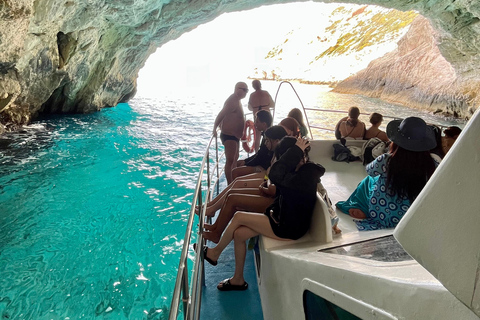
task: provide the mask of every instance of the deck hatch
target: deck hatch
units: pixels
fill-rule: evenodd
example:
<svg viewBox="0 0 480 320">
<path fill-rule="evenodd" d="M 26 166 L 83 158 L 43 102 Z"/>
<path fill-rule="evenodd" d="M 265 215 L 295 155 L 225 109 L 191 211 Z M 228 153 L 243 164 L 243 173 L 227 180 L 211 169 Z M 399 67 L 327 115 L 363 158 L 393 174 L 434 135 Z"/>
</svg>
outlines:
<svg viewBox="0 0 480 320">
<path fill-rule="evenodd" d="M 392 235 L 383 237 L 342 246 L 320 250 L 318 252 L 350 256 L 360 258 L 385 262 L 391 262 L 408 261 L 413 259 L 401 246 Z"/>
</svg>

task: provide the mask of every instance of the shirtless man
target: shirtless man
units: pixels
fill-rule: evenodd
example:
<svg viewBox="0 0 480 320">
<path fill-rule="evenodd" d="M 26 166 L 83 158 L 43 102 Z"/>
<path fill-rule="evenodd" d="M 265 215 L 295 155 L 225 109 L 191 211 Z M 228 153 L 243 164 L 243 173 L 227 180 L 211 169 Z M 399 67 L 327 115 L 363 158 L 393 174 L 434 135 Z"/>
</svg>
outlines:
<svg viewBox="0 0 480 320">
<path fill-rule="evenodd" d="M 248 90 L 246 83 L 242 82 L 238 82 L 235 86 L 234 93 L 226 100 L 222 109 L 216 118 L 213 129 L 213 135 L 216 135 L 217 128 L 220 124 L 221 130 L 220 138 L 224 146 L 225 150 L 226 161 L 224 170 L 228 185 L 232 182 L 232 169 L 235 168 L 239 153 L 239 141 L 242 136 L 245 122 L 244 118 L 244 114 L 240 100 L 246 97 Z"/>
<path fill-rule="evenodd" d="M 275 107 L 275 103 L 272 98 L 270 94 L 265 90 L 261 90 L 261 82 L 258 80 L 252 80 L 252 86 L 256 91 L 250 94 L 248 105 L 248 109 L 253 112 L 254 116 L 259 110 L 265 110 L 269 111 Z M 256 133 L 255 147 L 255 151 L 258 151 L 260 143 L 260 133 L 258 130 Z"/>
</svg>

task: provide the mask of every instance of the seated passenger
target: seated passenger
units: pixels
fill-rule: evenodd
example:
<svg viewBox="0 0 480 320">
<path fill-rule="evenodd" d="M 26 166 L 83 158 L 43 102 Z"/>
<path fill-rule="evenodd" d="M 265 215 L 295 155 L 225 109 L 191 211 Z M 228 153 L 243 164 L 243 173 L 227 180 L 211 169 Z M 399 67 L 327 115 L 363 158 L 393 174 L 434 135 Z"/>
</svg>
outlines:
<svg viewBox="0 0 480 320">
<path fill-rule="evenodd" d="M 444 130 L 444 135 L 442 138 L 442 149 L 444 153 L 445 156 L 447 152 L 448 152 L 462 131 L 459 127 L 455 126 L 450 126 Z"/>
<path fill-rule="evenodd" d="M 253 155 L 245 159 L 237 161 L 237 167 L 232 170 L 232 178 L 235 179 L 236 177 L 259 171 L 258 166 L 263 167 L 263 169 L 267 169 L 270 165 L 271 158 L 274 153 L 267 149 L 265 145 L 265 131 L 271 127 L 273 119 L 272 118 L 271 113 L 265 110 L 262 110 L 257 113 L 254 124 L 257 131 L 261 133 L 261 141 L 259 150 Z M 282 136 L 280 139 L 284 137 Z"/>
<path fill-rule="evenodd" d="M 266 174 L 266 170 L 263 170 L 240 177 L 238 177 L 213 199 L 207 203 L 206 216 L 214 216 L 216 211 L 219 210 L 230 193 L 234 193 L 259 194 L 259 190 L 258 188 L 260 184 L 264 183 Z M 273 156 L 273 151 L 279 142 L 286 134 L 285 130 L 280 126 L 273 126 L 265 131 L 265 137 L 266 135 L 265 144 L 266 149 L 270 151 L 270 157 L 269 164 L 271 163 Z M 196 209 L 197 213 L 199 212 L 198 207 Z"/>
<path fill-rule="evenodd" d="M 297 108 L 293 108 L 288 114 L 288 117 L 294 118 L 298 122 L 299 126 L 300 134 L 302 137 L 307 137 L 308 135 L 308 130 L 306 126 L 303 121 L 303 116 L 301 110 Z"/>
<path fill-rule="evenodd" d="M 366 166 L 368 175 L 357 187 L 347 201 L 337 202 L 336 206 L 343 212 L 359 220 L 355 221 L 359 230 L 371 230 L 395 227 L 428 181 L 438 164 L 428 151 L 436 147 L 436 142 L 432 127 L 428 126 L 422 119 L 415 117 L 410 117 L 403 120 L 395 120 L 390 122 L 387 127 L 387 135 L 392 142 L 390 146 L 390 152 L 382 155 Z"/>
<path fill-rule="evenodd" d="M 335 135 L 337 139 L 342 139 L 340 138 L 349 139 L 361 140 L 364 138 L 366 129 L 365 125 L 362 121 L 358 120 L 359 114 L 360 116 L 360 111 L 358 107 L 350 107 L 348 112 L 348 116 L 341 119 L 337 124 L 335 130 Z"/>
<path fill-rule="evenodd" d="M 370 128 L 366 130 L 364 140 L 368 140 L 372 138 L 378 138 L 383 141 L 387 142 L 389 140 L 386 133 L 378 128 L 380 127 L 380 126 L 383 120 L 383 116 L 381 114 L 377 113 L 371 113 L 369 121 L 370 119 L 371 126 Z"/>
<path fill-rule="evenodd" d="M 220 291 L 245 290 L 249 287 L 243 275 L 246 252 L 246 241 L 257 235 L 263 235 L 277 240 L 298 239 L 304 235 L 309 229 L 312 215 L 316 201 L 317 183 L 326 170 L 321 166 L 311 162 L 306 162 L 306 153 L 309 143 L 307 139 L 286 137 L 279 144 L 276 150 L 279 160 L 272 165 L 270 173 L 271 180 L 277 187 L 275 201 L 262 213 L 254 213 L 237 211 L 218 243 L 214 248 L 203 247 L 203 255 L 206 261 L 213 265 L 217 265 L 218 258 L 229 243 L 233 240 L 235 241 L 235 271 L 232 278 L 221 281 L 217 287 Z"/>
<path fill-rule="evenodd" d="M 301 136 L 300 135 L 300 126 L 298 122 L 298 121 L 291 117 L 288 117 L 280 121 L 279 125 L 283 127 L 286 131 L 288 136 L 297 137 Z"/>
<path fill-rule="evenodd" d="M 243 165 L 242 162 L 238 162 L 241 166 L 236 168 L 232 170 L 232 178 L 235 179 L 239 177 L 254 173 L 259 173 L 261 178 L 263 176 L 266 170 L 270 167 L 273 156 L 273 151 L 276 145 L 276 142 L 280 141 L 287 133 L 282 126 L 277 125 L 266 129 L 265 134 L 261 147 L 257 153 L 251 157 L 244 160 Z M 260 112 L 268 112 L 263 110 Z M 257 123 L 260 120 L 256 120 Z"/>
</svg>

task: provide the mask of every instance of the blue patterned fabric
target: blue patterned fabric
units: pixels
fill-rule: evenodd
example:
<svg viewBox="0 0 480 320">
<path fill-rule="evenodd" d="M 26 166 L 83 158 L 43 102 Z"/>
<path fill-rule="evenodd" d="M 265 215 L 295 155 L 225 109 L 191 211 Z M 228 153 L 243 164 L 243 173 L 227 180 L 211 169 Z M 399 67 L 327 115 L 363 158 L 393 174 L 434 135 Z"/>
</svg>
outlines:
<svg viewBox="0 0 480 320">
<path fill-rule="evenodd" d="M 410 202 L 407 197 L 402 197 L 395 194 L 391 194 L 387 192 L 386 182 L 387 178 L 387 172 L 386 168 L 388 160 L 391 155 L 387 153 L 380 156 L 368 165 L 366 168 L 368 175 L 357 187 L 357 188 L 347 201 L 336 204 L 342 212 L 348 214 L 348 209 L 353 208 L 357 208 L 363 211 L 368 217 L 364 220 L 355 220 L 358 230 L 373 230 L 387 228 L 394 228 L 398 223 L 410 206 Z"/>
</svg>

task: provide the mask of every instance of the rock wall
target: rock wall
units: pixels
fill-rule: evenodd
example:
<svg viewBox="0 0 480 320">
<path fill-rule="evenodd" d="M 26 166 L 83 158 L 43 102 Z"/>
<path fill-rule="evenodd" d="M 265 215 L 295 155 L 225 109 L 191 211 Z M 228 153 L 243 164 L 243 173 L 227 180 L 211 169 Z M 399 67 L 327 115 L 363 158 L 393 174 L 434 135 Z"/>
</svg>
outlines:
<svg viewBox="0 0 480 320">
<path fill-rule="evenodd" d="M 0 130 L 13 130 L 19 125 L 27 123 L 40 112 L 70 113 L 75 112 L 90 112 L 128 100 L 135 92 L 137 74 L 150 54 L 158 47 L 203 23 L 207 22 L 225 12 L 249 9 L 265 4 L 293 1 L 259 0 L 245 0 L 241 1 L 221 0 L 172 1 L 166 0 L 0 0 Z M 478 42 L 480 6 L 477 1 L 463 0 L 381 0 L 355 1 L 341 0 L 345 3 L 375 4 L 404 11 L 417 10 L 431 21 L 438 34 L 437 39 L 441 53 L 452 65 L 458 76 L 465 80 L 475 80 L 480 63 L 479 46 Z M 321 2 L 338 2 L 329 0 Z"/>
<path fill-rule="evenodd" d="M 443 113 L 450 116 L 469 118 L 475 110 L 476 100 L 476 93 L 480 87 L 480 81 L 473 79 L 465 79 L 457 73 L 450 63 L 442 56 L 437 45 L 438 34 L 424 17 L 418 16 L 413 22 L 408 32 L 398 43 L 398 48 L 382 57 L 371 62 L 367 68 L 339 83 L 333 91 L 345 93 L 359 93 L 391 102 L 409 106 L 414 108 Z"/>
</svg>

